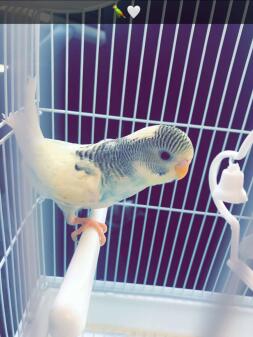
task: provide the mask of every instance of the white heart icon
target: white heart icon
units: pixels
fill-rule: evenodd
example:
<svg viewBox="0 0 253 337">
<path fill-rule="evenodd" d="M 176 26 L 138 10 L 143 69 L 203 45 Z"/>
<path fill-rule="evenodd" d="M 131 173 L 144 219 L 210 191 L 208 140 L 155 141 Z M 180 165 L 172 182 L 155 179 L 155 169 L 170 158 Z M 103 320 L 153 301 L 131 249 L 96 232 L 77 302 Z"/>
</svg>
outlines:
<svg viewBox="0 0 253 337">
<path fill-rule="evenodd" d="M 136 17 L 139 13 L 141 8 L 139 7 L 141 6 L 133 6 L 135 7 L 131 6 L 129 6 L 128 5 L 127 10 L 129 14 L 133 19 L 136 18 Z"/>
</svg>

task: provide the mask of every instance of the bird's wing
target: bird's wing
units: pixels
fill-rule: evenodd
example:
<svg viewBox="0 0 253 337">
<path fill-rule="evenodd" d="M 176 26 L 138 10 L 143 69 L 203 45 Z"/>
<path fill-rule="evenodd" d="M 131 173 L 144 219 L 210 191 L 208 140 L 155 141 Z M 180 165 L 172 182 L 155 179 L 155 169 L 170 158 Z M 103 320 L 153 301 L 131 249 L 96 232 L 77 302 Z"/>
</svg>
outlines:
<svg viewBox="0 0 253 337">
<path fill-rule="evenodd" d="M 48 197 L 55 200 L 60 206 L 60 204 L 66 207 L 85 208 L 89 208 L 98 202 L 100 196 L 101 182 L 101 171 L 90 159 L 86 158 L 81 160 L 78 154 L 79 145 L 56 140 L 46 139 L 37 146 L 37 150 L 30 163 L 30 167 L 37 179 L 38 185 L 48 192 Z"/>
<path fill-rule="evenodd" d="M 81 159 L 77 160 L 76 159 L 75 170 L 78 171 L 82 171 L 88 176 L 96 176 L 98 171 L 97 172 L 97 168 L 92 160 L 85 159 L 79 160 Z"/>
</svg>

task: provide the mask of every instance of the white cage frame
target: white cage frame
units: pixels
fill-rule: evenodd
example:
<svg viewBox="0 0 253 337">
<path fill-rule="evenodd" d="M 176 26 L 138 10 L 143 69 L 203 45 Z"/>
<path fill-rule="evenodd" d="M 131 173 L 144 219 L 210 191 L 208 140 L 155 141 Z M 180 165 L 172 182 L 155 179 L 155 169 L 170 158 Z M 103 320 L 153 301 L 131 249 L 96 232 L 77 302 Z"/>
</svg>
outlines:
<svg viewBox="0 0 253 337">
<path fill-rule="evenodd" d="M 3 320 L 3 331 L 7 337 L 9 329 L 11 336 L 24 336 L 27 321 L 45 290 L 59 287 L 60 280 L 57 276 L 55 257 L 53 263 L 54 277 L 46 277 L 46 256 L 42 226 L 45 221 L 43 211 L 43 200 L 34 193 L 22 171 L 20 155 L 16 147 L 12 131 L 3 131 L 0 141 L 0 145 L 4 172 L 4 192 L 0 196 L 0 212 L 1 234 L 3 242 L 3 255 L 0 261 L 0 304 Z M 51 108 L 39 107 L 42 113 L 51 116 L 54 131 L 54 114 L 65 114 L 65 136 L 67 141 L 68 114 L 79 116 L 79 143 L 81 139 L 81 116 L 92 118 L 92 140 L 94 140 L 95 117 L 106 119 L 105 138 L 108 132 L 108 119 L 119 120 L 119 134 L 121 133 L 122 121 L 132 122 L 132 131 L 136 123 L 157 124 L 163 122 L 178 35 L 180 24 L 176 25 L 161 118 L 157 120 L 150 119 L 151 109 L 164 24 L 163 23 L 166 5 L 165 1 L 159 32 L 148 110 L 146 119 L 137 118 L 137 110 L 145 46 L 147 36 L 150 1 L 148 6 L 141 49 L 141 54 L 133 118 L 124 117 L 124 103 L 132 28 L 132 21 L 128 27 L 127 50 L 124 69 L 123 86 L 119 116 L 110 115 L 110 103 L 115 35 L 117 25 L 115 20 L 112 29 L 112 40 L 109 71 L 108 100 L 105 115 L 96 113 L 96 97 L 101 25 L 101 9 L 98 15 L 94 85 L 93 107 L 91 112 L 83 112 L 81 99 L 83 66 L 84 62 L 83 58 L 85 25 L 81 27 L 81 55 L 79 111 L 68 111 L 68 96 L 65 96 L 65 110 L 55 108 L 53 86 Z M 164 187 L 157 207 L 148 204 L 153 190 L 149 188 L 147 205 L 138 204 L 138 199 L 131 203 L 125 201 L 117 204 L 123 206 L 123 213 L 126 207 L 134 207 L 133 224 L 136 217 L 136 211 L 139 207 L 145 210 L 145 221 L 151 208 L 158 211 L 154 227 L 156 232 L 160 211 L 170 212 L 164 236 L 168 234 L 170 217 L 173 212 L 181 214 L 172 252 L 174 251 L 183 214 L 191 214 L 191 220 L 174 283 L 172 288 L 150 286 L 146 285 L 148 272 L 151 260 L 154 240 L 152 240 L 145 278 L 142 286 L 136 284 L 136 276 L 133 284 L 122 283 L 106 281 L 106 271 L 104 281 L 96 281 L 94 285 L 94 308 L 97 304 L 96 299 L 103 293 L 125 294 L 139 296 L 148 296 L 154 298 L 166 297 L 170 301 L 186 300 L 204 303 L 211 302 L 216 296 L 216 285 L 225 268 L 229 250 L 229 245 L 223 260 L 212 292 L 203 292 L 196 290 L 196 283 L 191 291 L 185 288 L 196 249 L 194 252 L 183 287 L 179 289 L 175 288 L 185 252 L 186 244 L 196 215 L 203 216 L 200 233 L 196 242 L 196 247 L 201 239 L 201 235 L 207 216 L 214 220 L 214 228 L 217 224 L 218 214 L 208 211 L 211 201 L 211 194 L 205 212 L 197 209 L 200 192 L 204 182 L 204 178 L 200 182 L 199 192 L 193 209 L 184 209 L 190 188 L 188 183 L 183 202 L 183 210 L 173 207 L 177 186 L 175 185 L 171 202 L 169 207 L 162 207 L 161 203 Z M 229 7 L 221 38 L 202 122 L 200 125 L 191 124 L 192 115 L 197 94 L 212 22 L 213 8 L 207 30 L 196 82 L 188 123 L 178 123 L 178 116 L 195 26 L 194 20 L 191 29 L 174 122 L 169 123 L 180 127 L 200 129 L 200 132 L 196 146 L 196 154 L 198 151 L 204 129 L 213 131 L 207 155 L 208 159 L 215 139 L 216 132 L 220 131 L 226 134 L 222 149 L 226 149 L 228 138 L 231 133 L 238 134 L 237 151 L 243 139 L 250 131 L 245 128 L 248 118 L 252 112 L 253 91 L 248 103 L 242 130 L 232 128 L 233 120 L 249 64 L 252 59 L 253 41 L 248 52 L 228 127 L 220 127 L 219 122 L 230 78 L 243 29 L 249 1 L 247 0 L 243 17 L 238 33 L 223 92 L 215 126 L 204 125 L 209 105 L 228 24 L 232 3 Z M 28 76 L 39 74 L 39 25 L 3 25 L 3 41 L 2 39 L 4 73 L 0 74 L 3 78 L 4 88 L 4 114 L 20 109 L 22 105 L 23 80 Z M 240 309 L 250 315 L 253 302 L 251 297 L 246 296 L 248 290 L 246 287 L 237 299 Z M 239 219 L 247 221 L 245 233 L 250 229 L 253 216 L 244 215 L 244 205 L 237 215 Z M 121 238 L 124 225 L 124 214 L 121 218 L 116 264 L 116 276 L 118 268 Z M 66 36 L 66 62 L 65 73 L 69 73 L 68 65 L 69 25 L 67 21 Z M 51 58 L 54 59 L 53 23 L 50 27 Z M 203 290 L 205 290 L 218 250 L 215 251 Z M 108 252 L 110 248 L 110 232 L 109 231 L 106 256 L 105 271 L 108 267 Z M 67 243 L 64 239 L 64 271 L 66 271 Z M 3 295 L 5 286 L 3 280 L 7 283 L 7 307 Z M 229 272 L 224 283 L 224 291 L 229 283 L 231 273 Z M 54 82 L 54 64 L 51 63 L 51 81 Z M 181 1 L 177 22 L 180 22 L 183 1 Z M 8 67 L 20 69 L 15 73 L 6 71 Z M 160 267 L 164 246 L 164 240 L 157 269 Z M 171 258 L 165 276 L 164 285 L 169 274 Z M 225 225 L 217 247 L 221 245 L 225 230 Z M 131 328 L 132 334 L 139 329 L 134 324 Z M 11 210 L 10 205 L 20 210 L 17 214 Z M 140 247 L 142 249 L 145 232 L 145 224 Z M 132 230 L 129 248 L 130 254 L 133 237 Z M 4 122 L 0 122 L 0 130 L 5 130 Z M 249 159 L 248 155 L 243 165 L 244 171 Z M 252 191 L 253 178 L 247 191 Z M 66 238 L 67 229 L 64 223 L 64 237 Z M 40 103 L 40 89 L 36 100 Z M 53 242 L 55 242 L 55 231 L 53 225 Z M 129 267 L 129 259 L 127 260 L 126 275 Z M 190 175 L 194 172 L 194 159 Z M 95 317 L 90 317 L 92 327 Z M 193 19 L 196 20 L 198 5 Z M 53 217 L 55 220 L 55 207 L 53 207 Z M 69 84 L 66 78 L 66 93 Z M 204 171 L 208 171 L 207 160 Z M 112 211 L 108 223 L 112 222 Z M 202 263 L 207 252 L 207 248 L 204 253 Z M 156 284 L 158 274 L 156 274 L 154 285 Z M 39 251 L 35 245 L 35 241 L 39 246 Z M 20 64 L 24 59 L 24 67 Z M 6 228 L 6 217 L 8 223 Z"/>
</svg>

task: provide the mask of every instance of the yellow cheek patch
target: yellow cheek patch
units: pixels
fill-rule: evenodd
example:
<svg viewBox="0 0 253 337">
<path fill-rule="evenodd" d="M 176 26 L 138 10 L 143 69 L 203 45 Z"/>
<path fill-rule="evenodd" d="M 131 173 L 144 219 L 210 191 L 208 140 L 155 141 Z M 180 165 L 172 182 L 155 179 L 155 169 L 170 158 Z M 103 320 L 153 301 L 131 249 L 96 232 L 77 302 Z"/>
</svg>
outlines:
<svg viewBox="0 0 253 337">
<path fill-rule="evenodd" d="M 187 174 L 189 169 L 189 165 L 179 166 L 181 165 L 176 165 L 175 168 L 176 173 L 178 181 L 179 180 L 180 180 L 184 178 Z"/>
</svg>

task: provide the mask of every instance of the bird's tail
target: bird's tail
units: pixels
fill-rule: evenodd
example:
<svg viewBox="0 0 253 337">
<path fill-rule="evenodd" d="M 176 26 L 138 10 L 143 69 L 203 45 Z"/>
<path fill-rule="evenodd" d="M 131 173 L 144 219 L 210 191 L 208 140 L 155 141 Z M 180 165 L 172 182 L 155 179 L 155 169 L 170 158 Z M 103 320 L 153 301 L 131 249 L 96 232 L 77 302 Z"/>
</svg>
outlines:
<svg viewBox="0 0 253 337">
<path fill-rule="evenodd" d="M 32 78 L 27 81 L 25 90 L 24 109 L 23 111 L 11 112 L 8 116 L 4 115 L 3 118 L 6 124 L 10 126 L 13 130 L 17 140 L 18 145 L 23 153 L 28 151 L 35 147 L 38 142 L 43 141 L 44 137 L 40 128 L 38 111 L 35 103 L 36 83 L 36 78 Z"/>
</svg>

